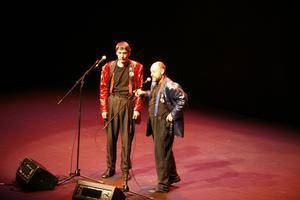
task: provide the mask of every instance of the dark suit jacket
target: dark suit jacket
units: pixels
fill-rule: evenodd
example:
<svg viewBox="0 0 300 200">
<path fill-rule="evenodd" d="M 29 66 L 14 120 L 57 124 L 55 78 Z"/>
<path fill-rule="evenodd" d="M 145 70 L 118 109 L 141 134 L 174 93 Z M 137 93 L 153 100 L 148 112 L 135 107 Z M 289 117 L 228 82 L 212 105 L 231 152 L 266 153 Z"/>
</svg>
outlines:
<svg viewBox="0 0 300 200">
<path fill-rule="evenodd" d="M 173 134 L 178 135 L 176 136 L 184 137 L 184 124 L 183 109 L 187 102 L 187 96 L 186 94 L 178 83 L 174 82 L 170 79 L 167 77 L 165 77 L 162 83 L 160 95 L 162 95 L 158 98 L 162 98 L 164 103 L 166 104 L 171 113 L 174 120 L 173 125 Z M 150 121 L 150 119 L 148 118 L 146 135 L 149 136 L 153 133 Z M 151 91 L 147 91 L 147 96 L 151 95 Z"/>
</svg>

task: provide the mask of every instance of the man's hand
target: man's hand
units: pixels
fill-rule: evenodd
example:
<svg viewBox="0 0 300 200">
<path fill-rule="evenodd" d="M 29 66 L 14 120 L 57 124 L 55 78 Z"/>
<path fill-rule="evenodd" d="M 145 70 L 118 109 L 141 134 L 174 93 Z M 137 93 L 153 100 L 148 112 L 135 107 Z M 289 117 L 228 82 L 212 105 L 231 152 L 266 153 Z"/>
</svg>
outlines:
<svg viewBox="0 0 300 200">
<path fill-rule="evenodd" d="M 146 92 L 140 89 L 139 89 L 135 92 L 135 96 L 141 96 L 145 94 Z"/>
<path fill-rule="evenodd" d="M 172 113 L 168 114 L 167 118 L 166 116 L 166 121 L 172 122 L 173 120 L 173 118 L 171 114 Z"/>
<path fill-rule="evenodd" d="M 102 112 L 101 115 L 102 113 L 102 118 L 106 120 L 108 117 L 108 112 Z"/>
<path fill-rule="evenodd" d="M 134 111 L 133 113 L 133 117 L 131 117 L 135 120 L 139 117 L 140 113 L 138 111 Z"/>
</svg>

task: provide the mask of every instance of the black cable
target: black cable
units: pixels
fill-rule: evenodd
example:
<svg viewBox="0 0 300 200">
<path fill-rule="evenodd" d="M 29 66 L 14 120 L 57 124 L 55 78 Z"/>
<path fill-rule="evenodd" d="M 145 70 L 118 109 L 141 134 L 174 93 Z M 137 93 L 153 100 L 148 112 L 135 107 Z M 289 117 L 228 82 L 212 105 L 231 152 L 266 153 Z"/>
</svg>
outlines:
<svg viewBox="0 0 300 200">
<path fill-rule="evenodd" d="M 0 182 L 0 186 L 15 186 L 16 187 L 17 186 L 16 181 L 15 183 L 14 181 L 10 183 Z"/>
<path fill-rule="evenodd" d="M 136 144 L 136 139 L 134 136 L 134 146 L 131 156 L 132 167 L 133 165 L 133 155 L 135 150 Z M 133 169 L 131 168 L 130 170 L 133 178 L 136 183 L 141 190 L 141 186 L 140 185 L 136 179 L 134 175 Z"/>
</svg>

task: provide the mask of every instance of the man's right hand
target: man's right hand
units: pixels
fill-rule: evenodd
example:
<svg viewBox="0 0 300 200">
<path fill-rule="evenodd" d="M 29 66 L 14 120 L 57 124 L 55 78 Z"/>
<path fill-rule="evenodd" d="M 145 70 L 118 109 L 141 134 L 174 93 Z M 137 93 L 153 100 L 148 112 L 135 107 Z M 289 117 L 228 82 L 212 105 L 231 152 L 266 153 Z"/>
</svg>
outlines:
<svg viewBox="0 0 300 200">
<path fill-rule="evenodd" d="M 108 117 L 108 112 L 102 112 L 101 115 L 102 113 L 102 118 L 106 120 Z"/>
</svg>

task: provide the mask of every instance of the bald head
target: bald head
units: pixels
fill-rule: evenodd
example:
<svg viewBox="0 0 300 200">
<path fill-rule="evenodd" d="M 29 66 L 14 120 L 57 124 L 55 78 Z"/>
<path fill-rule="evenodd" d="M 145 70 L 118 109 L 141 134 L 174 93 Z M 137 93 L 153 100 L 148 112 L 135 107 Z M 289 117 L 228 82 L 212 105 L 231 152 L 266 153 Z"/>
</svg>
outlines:
<svg viewBox="0 0 300 200">
<path fill-rule="evenodd" d="M 166 71 L 166 67 L 164 63 L 160 61 L 156 61 L 158 62 L 154 62 L 151 66 L 150 70 L 152 79 L 154 80 L 152 81 L 158 81 L 164 76 Z"/>
<path fill-rule="evenodd" d="M 152 64 L 152 66 L 160 68 L 165 70 L 166 68 L 165 64 L 163 62 L 159 61 L 155 62 Z"/>
</svg>

